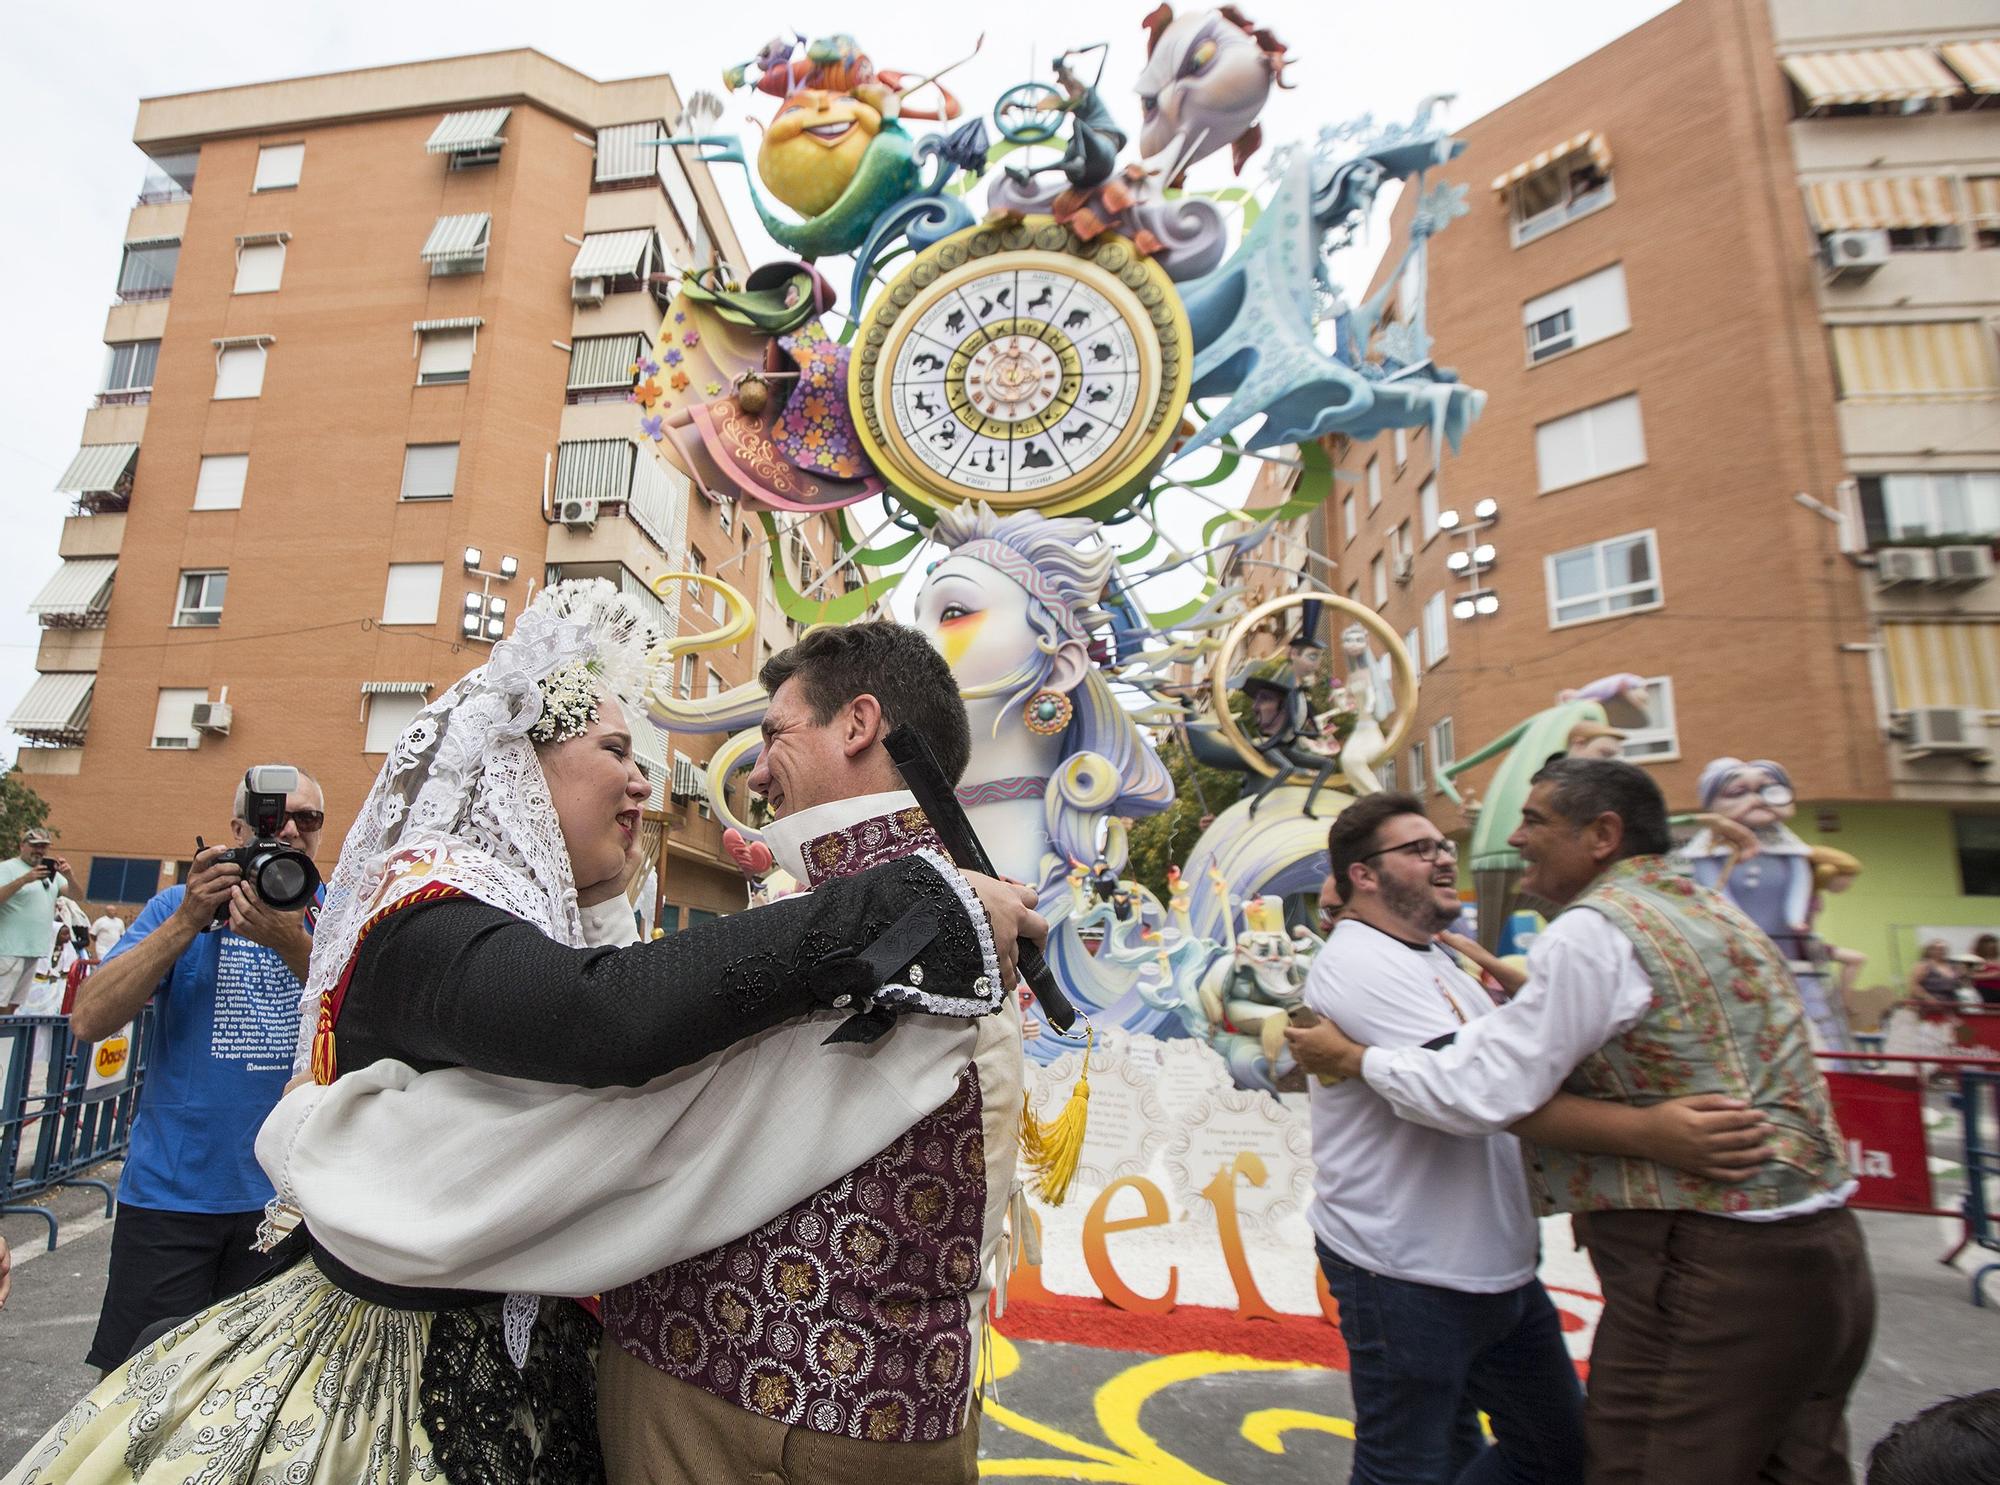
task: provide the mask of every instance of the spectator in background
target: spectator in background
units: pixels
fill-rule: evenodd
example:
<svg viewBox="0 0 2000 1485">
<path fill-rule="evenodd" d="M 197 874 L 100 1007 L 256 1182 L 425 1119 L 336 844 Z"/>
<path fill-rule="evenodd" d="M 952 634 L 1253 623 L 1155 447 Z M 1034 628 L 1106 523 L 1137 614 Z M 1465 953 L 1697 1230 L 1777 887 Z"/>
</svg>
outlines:
<svg viewBox="0 0 2000 1485">
<path fill-rule="evenodd" d="M 1964 981 L 1961 971 L 1952 959 L 1949 945 L 1944 939 L 1933 939 L 1925 945 L 1922 956 L 1912 968 L 1908 982 L 1909 993 L 1913 999 L 1956 1005 L 1959 999 L 1958 992 Z"/>
<path fill-rule="evenodd" d="M 159 1321 L 190 1316 L 262 1279 L 270 1260 L 251 1247 L 272 1188 L 254 1157 L 254 1137 L 290 1077 L 312 936 L 303 911 L 279 912 L 260 901 L 236 864 L 218 859 L 226 848 L 214 845 L 196 855 L 187 882 L 156 894 L 98 969 L 84 979 L 70 1020 L 74 1035 L 88 1043 L 113 1035 L 151 1001 L 157 1006 L 151 1057 L 120 1185 L 106 1293 L 88 1363 L 108 1371 L 127 1359 L 142 1333 Z M 322 790 L 302 770 L 278 839 L 311 857 L 324 822 Z M 236 844 L 247 843 L 246 798 L 239 784 L 231 827 Z"/>
<path fill-rule="evenodd" d="M 55 941 L 56 903 L 59 897 L 80 898 L 66 860 L 50 853 L 51 835 L 44 829 L 34 828 L 24 832 L 17 857 L 0 864 L 0 1015 L 11 1014 L 33 993 L 37 975 L 48 970 Z"/>
<path fill-rule="evenodd" d="M 1985 1005 L 2000 1005 L 2000 937 L 1992 933 L 1985 933 L 1976 938 L 1971 950 L 1979 962 L 1970 972 L 1970 984 Z"/>
<path fill-rule="evenodd" d="M 103 914 L 92 922 L 90 926 L 96 956 L 100 961 L 108 956 L 125 931 L 128 922 L 122 912 L 107 908 Z"/>
</svg>

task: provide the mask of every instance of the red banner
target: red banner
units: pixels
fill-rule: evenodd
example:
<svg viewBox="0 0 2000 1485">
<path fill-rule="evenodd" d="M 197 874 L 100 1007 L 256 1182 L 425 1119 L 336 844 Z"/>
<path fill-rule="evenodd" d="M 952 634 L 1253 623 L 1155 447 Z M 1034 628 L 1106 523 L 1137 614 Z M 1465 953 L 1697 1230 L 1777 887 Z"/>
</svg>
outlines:
<svg viewBox="0 0 2000 1485">
<path fill-rule="evenodd" d="M 1834 1112 L 1846 1145 L 1846 1157 L 1860 1187 L 1849 1205 L 1859 1208 L 1906 1212 L 1935 1212 L 1922 1116 L 1923 1082 L 1916 1076 L 1866 1074 L 1829 1070 L 1825 1074 L 1832 1096 Z"/>
</svg>

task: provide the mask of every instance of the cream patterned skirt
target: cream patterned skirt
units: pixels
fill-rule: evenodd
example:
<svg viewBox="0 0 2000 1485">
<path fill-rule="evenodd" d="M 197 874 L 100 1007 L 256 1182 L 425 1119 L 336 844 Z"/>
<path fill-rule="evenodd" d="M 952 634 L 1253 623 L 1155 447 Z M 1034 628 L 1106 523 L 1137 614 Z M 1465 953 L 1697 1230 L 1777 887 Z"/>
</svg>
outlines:
<svg viewBox="0 0 2000 1485">
<path fill-rule="evenodd" d="M 449 1485 L 602 1480 L 594 1401 L 595 1323 L 568 1302 L 545 1301 L 524 1370 L 507 1359 L 495 1305 L 436 1313 L 388 1308 L 346 1294 L 308 1260 L 168 1332 L 109 1375 L 33 1448 L 0 1485 L 129 1485 L 398 1485 L 437 1480 Z"/>
</svg>

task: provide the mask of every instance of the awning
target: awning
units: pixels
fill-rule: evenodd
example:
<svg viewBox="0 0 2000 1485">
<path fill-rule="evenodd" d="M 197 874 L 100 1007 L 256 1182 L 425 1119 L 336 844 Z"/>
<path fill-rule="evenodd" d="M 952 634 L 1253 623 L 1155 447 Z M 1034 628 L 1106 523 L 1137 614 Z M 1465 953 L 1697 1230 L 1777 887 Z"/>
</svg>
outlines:
<svg viewBox="0 0 2000 1485">
<path fill-rule="evenodd" d="M 1898 711 L 1930 706 L 1967 707 L 1987 712 L 2000 712 L 2000 646 L 1994 643 L 1991 623 L 1933 623 L 1884 623 L 1882 629 L 1892 691 L 1892 708 Z"/>
<path fill-rule="evenodd" d="M 2000 176 L 1970 177 L 1966 182 L 1971 202 L 1971 209 L 1974 220 L 1979 226 L 2000 226 Z"/>
<path fill-rule="evenodd" d="M 559 442 L 554 493 L 557 501 L 572 499 L 594 499 L 606 502 L 627 500 L 631 485 L 635 445 L 627 439 L 597 439 Z"/>
<path fill-rule="evenodd" d="M 1982 320 L 1832 325 L 1831 334 L 1843 398 L 1952 399 L 2000 395 L 2000 357 L 1996 357 L 1994 331 Z"/>
<path fill-rule="evenodd" d="M 1948 97 L 1963 91 L 1963 85 L 1927 47 L 1901 47 L 1861 51 L 1823 52 L 1791 55 L 1781 59 L 1782 68 L 1804 95 L 1809 108 Z"/>
<path fill-rule="evenodd" d="M 178 235 L 168 235 L 125 240 L 123 247 L 127 249 L 139 249 L 170 246 L 179 246 L 181 239 Z"/>
<path fill-rule="evenodd" d="M 271 231 L 236 235 L 235 242 L 239 248 L 252 246 L 280 244 L 288 243 L 291 235 L 288 231 Z"/>
<path fill-rule="evenodd" d="M 1492 180 L 1491 187 L 1495 192 L 1506 190 L 1521 181 L 1573 155 L 1585 154 L 1601 173 L 1611 169 L 1612 158 L 1608 143 L 1602 134 L 1596 131 L 1585 131 L 1532 157 Z"/>
<path fill-rule="evenodd" d="M 128 473 L 140 449 L 137 443 L 120 444 L 83 445 L 55 486 L 59 493 L 88 494 L 116 492 Z"/>
<path fill-rule="evenodd" d="M 413 324 L 413 330 L 419 334 L 431 332 L 479 328 L 483 326 L 483 316 L 464 316 L 460 317 L 428 320 L 421 320 Z"/>
<path fill-rule="evenodd" d="M 435 683 L 428 681 L 364 681 L 360 687 L 362 695 L 427 695 Z"/>
<path fill-rule="evenodd" d="M 512 111 L 508 108 L 498 108 L 450 113 L 444 117 L 427 141 L 426 148 L 427 153 L 442 154 L 482 151 L 500 148 L 505 142 L 499 133 Z"/>
<path fill-rule="evenodd" d="M 483 212 L 439 217 L 419 254 L 427 262 L 447 261 L 483 257 L 486 251 L 490 226 L 490 214 Z"/>
<path fill-rule="evenodd" d="M 634 379 L 632 367 L 649 348 L 648 340 L 641 332 L 622 335 L 578 338 L 573 344 L 567 386 L 569 390 L 622 387 L 631 385 Z"/>
<path fill-rule="evenodd" d="M 1982 95 L 2000 94 L 2000 39 L 1947 43 L 1939 49 L 1943 58 L 1963 79 L 1971 92 Z"/>
<path fill-rule="evenodd" d="M 642 179 L 658 175 L 660 148 L 647 142 L 667 137 L 667 132 L 660 120 L 602 127 L 596 132 L 595 180 L 601 182 Z"/>
<path fill-rule="evenodd" d="M 572 279 L 587 279 L 599 277 L 628 277 L 646 272 L 654 237 L 652 228 L 586 235 L 571 269 Z"/>
<path fill-rule="evenodd" d="M 1812 182 L 1806 186 L 1807 205 L 1817 232 L 1950 226 L 1957 220 L 1949 178 L 1940 176 L 1850 179 Z"/>
<path fill-rule="evenodd" d="M 275 334 L 259 334 L 218 337 L 212 339 L 212 345 L 219 350 L 248 347 L 263 347 L 275 343 Z"/>
<path fill-rule="evenodd" d="M 117 565 L 116 558 L 65 559 L 58 571 L 29 604 L 28 611 L 40 617 L 45 624 L 84 621 L 95 615 L 102 615 L 108 605 L 110 589 Z"/>
<path fill-rule="evenodd" d="M 40 675 L 7 719 L 7 725 L 22 736 L 45 742 L 74 744 L 82 742 L 89 717 L 95 673 L 52 673 Z"/>
</svg>

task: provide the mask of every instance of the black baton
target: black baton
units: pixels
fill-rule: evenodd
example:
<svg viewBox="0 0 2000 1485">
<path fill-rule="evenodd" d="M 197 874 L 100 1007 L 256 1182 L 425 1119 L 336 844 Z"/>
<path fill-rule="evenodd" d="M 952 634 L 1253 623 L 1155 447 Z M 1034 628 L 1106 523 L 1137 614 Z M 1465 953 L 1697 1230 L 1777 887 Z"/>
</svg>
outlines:
<svg viewBox="0 0 2000 1485">
<path fill-rule="evenodd" d="M 888 753 L 955 864 L 993 877 L 998 875 L 926 740 L 908 725 L 898 725 L 883 740 Z M 1077 1020 L 1077 1012 L 1056 982 L 1040 948 L 1028 939 L 1017 940 L 1017 967 L 1056 1032 L 1067 1033 Z"/>
</svg>

